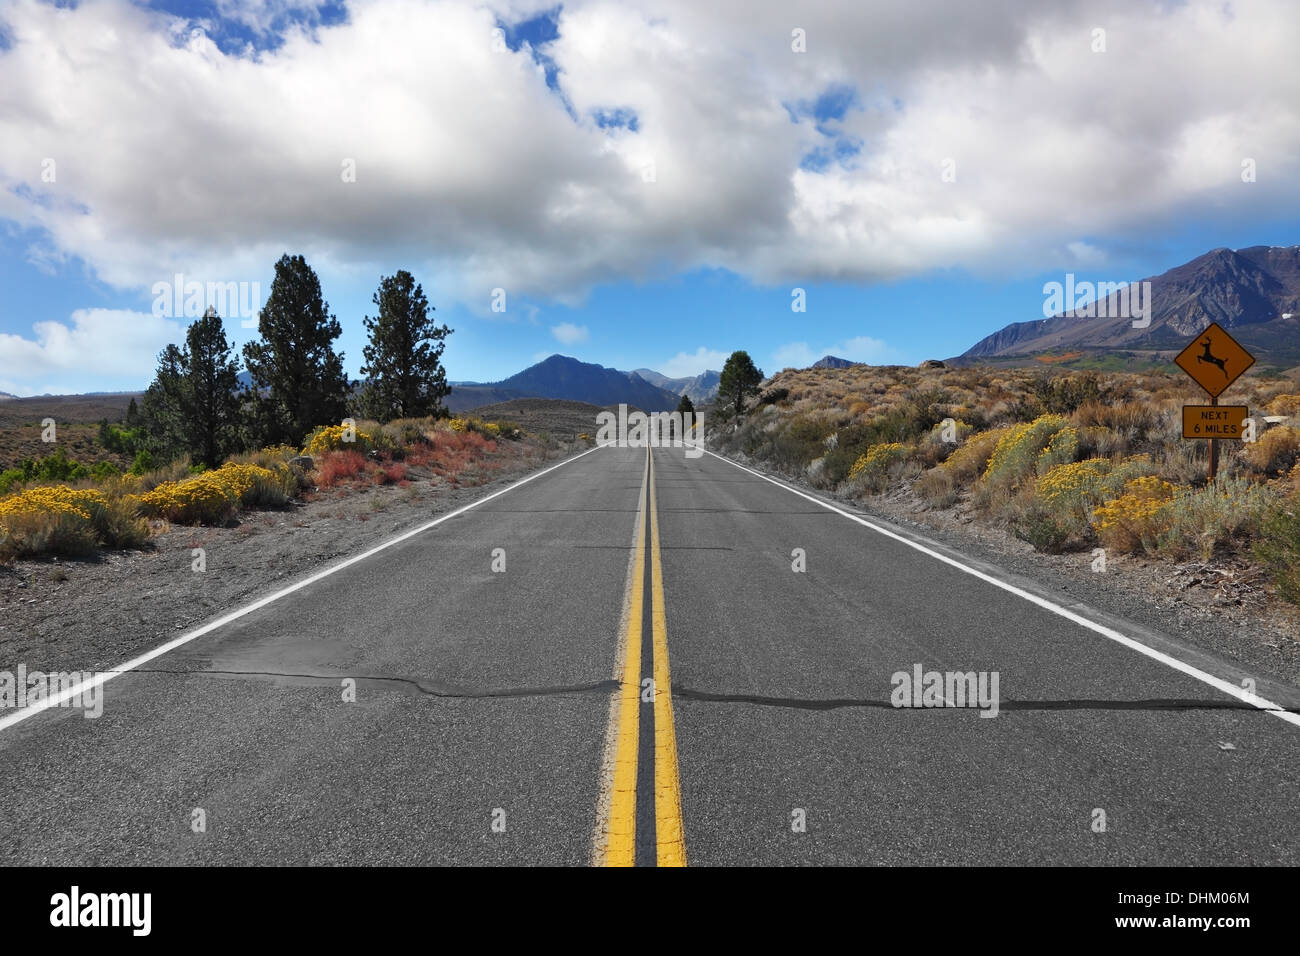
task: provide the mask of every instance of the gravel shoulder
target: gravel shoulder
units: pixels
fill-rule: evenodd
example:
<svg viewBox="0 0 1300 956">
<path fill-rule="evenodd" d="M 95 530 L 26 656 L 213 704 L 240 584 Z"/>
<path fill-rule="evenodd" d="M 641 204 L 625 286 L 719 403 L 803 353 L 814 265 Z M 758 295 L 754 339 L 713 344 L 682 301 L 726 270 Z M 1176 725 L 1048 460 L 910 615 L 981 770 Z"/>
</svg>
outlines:
<svg viewBox="0 0 1300 956">
<path fill-rule="evenodd" d="M 582 449 L 560 448 L 508 460 L 483 485 L 454 485 L 438 478 L 417 481 L 404 488 L 393 485 L 320 492 L 311 501 L 294 501 L 286 509 L 244 512 L 230 527 L 174 527 L 154 537 L 147 551 L 106 552 L 90 560 L 59 559 L 20 561 L 11 567 L 0 567 L 0 671 L 13 671 L 22 663 L 31 671 L 94 671 L 114 667 L 196 626 L 442 514 L 469 503 Z M 195 571 L 194 549 L 203 549 L 204 571 Z"/>
</svg>

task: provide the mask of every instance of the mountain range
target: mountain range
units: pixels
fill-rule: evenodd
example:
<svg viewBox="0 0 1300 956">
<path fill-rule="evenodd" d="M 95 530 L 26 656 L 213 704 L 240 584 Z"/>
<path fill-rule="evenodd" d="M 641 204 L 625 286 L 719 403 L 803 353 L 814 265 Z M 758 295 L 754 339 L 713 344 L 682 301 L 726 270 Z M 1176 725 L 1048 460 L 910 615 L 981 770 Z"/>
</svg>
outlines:
<svg viewBox="0 0 1300 956">
<path fill-rule="evenodd" d="M 720 374 L 710 370 L 693 377 L 670 378 L 648 368 L 625 372 L 556 354 L 501 381 L 489 383 L 451 381 L 453 391 L 446 401 L 449 411 L 458 412 L 522 398 L 564 399 L 602 406 L 624 403 L 648 411 L 670 411 L 676 408 L 682 394 L 688 394 L 695 403 L 710 401 L 716 395 Z M 240 387 L 246 387 L 252 382 L 248 372 L 243 370 L 239 375 Z"/>
<path fill-rule="evenodd" d="M 1116 316 L 1122 298 L 1118 292 L 1101 299 L 1108 317 L 1073 317 L 1061 314 L 1038 320 L 1013 323 L 984 338 L 954 360 L 964 365 L 993 360 L 1007 362 L 1053 356 L 1066 359 L 1093 359 L 1110 357 L 1122 362 L 1151 363 L 1167 361 L 1212 322 L 1217 322 L 1261 361 L 1277 365 L 1300 365 L 1300 247 L 1255 246 L 1236 250 L 1221 247 L 1142 282 L 1150 282 L 1149 325 L 1135 329 L 1132 318 Z"/>
<path fill-rule="evenodd" d="M 658 387 L 678 395 L 686 395 L 695 403 L 711 401 L 716 395 L 720 379 L 720 371 L 709 370 L 692 377 L 669 378 L 656 371 L 640 367 L 631 372 Z"/>
<path fill-rule="evenodd" d="M 648 411 L 673 411 L 680 399 L 680 393 L 658 386 L 636 372 L 625 372 L 556 354 L 510 377 L 495 383 L 456 383 L 447 401 L 448 408 L 455 412 L 518 398 L 546 398 L 574 400 L 602 406 L 624 403 Z"/>
</svg>

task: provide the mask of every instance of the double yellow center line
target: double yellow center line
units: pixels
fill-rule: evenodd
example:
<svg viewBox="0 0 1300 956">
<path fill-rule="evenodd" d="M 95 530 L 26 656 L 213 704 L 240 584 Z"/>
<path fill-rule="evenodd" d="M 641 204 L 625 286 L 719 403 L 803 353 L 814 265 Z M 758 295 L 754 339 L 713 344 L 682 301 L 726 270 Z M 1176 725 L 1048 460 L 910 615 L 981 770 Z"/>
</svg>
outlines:
<svg viewBox="0 0 1300 956">
<path fill-rule="evenodd" d="M 651 863 L 643 846 L 642 859 L 637 858 L 637 811 L 638 775 L 641 770 L 641 709 L 652 700 L 653 741 L 654 863 L 660 866 L 686 866 L 668 654 L 653 458 L 647 448 L 647 464 L 640 497 L 634 551 L 626 597 L 619 674 L 620 687 L 611 714 L 607 762 L 613 761 L 607 804 L 602 806 L 596 837 L 596 861 L 598 865 L 623 866 Z M 642 687 L 642 669 L 646 562 L 650 570 L 651 636 L 653 657 L 652 680 L 648 687 Z"/>
</svg>

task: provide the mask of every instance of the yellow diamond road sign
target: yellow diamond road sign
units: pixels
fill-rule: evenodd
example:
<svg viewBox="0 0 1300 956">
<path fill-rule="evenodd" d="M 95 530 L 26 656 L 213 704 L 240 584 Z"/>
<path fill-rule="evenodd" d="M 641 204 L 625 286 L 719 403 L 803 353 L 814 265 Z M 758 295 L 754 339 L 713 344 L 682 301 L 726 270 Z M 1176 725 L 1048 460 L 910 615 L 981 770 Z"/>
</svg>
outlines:
<svg viewBox="0 0 1300 956">
<path fill-rule="evenodd" d="M 1229 387 L 1236 379 L 1254 364 L 1255 358 L 1215 322 L 1210 324 L 1176 357 L 1175 362 L 1201 386 L 1212 397 L 1216 397 Z"/>
</svg>

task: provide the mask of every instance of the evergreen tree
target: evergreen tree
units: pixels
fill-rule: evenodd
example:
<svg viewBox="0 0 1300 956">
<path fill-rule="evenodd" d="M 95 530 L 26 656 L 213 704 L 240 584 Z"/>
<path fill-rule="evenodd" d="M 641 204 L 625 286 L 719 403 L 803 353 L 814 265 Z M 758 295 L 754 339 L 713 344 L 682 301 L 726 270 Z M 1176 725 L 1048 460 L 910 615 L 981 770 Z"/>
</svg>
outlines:
<svg viewBox="0 0 1300 956">
<path fill-rule="evenodd" d="M 684 431 L 683 438 L 688 438 L 691 434 L 691 429 L 694 422 L 695 408 L 692 401 L 688 395 L 683 393 L 675 410 L 676 413 L 681 415 L 682 427 Z M 692 416 L 689 424 L 687 424 L 686 414 Z M 677 427 L 676 422 L 673 422 L 672 427 L 675 431 Z"/>
<path fill-rule="evenodd" d="M 252 382 L 248 397 L 253 409 L 253 428 L 262 443 L 301 443 L 312 429 L 318 425 L 337 424 L 346 414 L 349 384 L 343 368 L 343 356 L 332 348 L 342 329 L 322 297 L 319 279 L 302 257 L 285 255 L 277 263 L 270 293 L 259 319 L 260 341 L 247 343 L 242 351 Z"/>
<path fill-rule="evenodd" d="M 165 460 L 187 451 L 196 463 L 217 467 L 238 444 L 239 399 L 236 393 L 238 371 L 219 315 L 211 307 L 187 329 L 185 346 L 168 345 L 160 355 L 155 379 L 146 391 L 139 417 L 147 435 L 147 448 Z M 128 408 L 128 422 L 133 413 Z"/>
<path fill-rule="evenodd" d="M 170 343 L 160 352 L 155 377 L 144 394 L 140 411 L 141 422 L 147 435 L 147 446 L 158 458 L 169 459 L 181 453 L 187 446 L 188 429 L 186 419 L 190 400 L 188 394 L 189 385 L 187 377 L 188 357 L 180 347 Z"/>
<path fill-rule="evenodd" d="M 400 269 L 395 275 L 382 278 L 373 301 L 378 310 L 376 317 L 365 316 L 364 321 L 370 340 L 364 349 L 365 365 L 360 369 L 366 382 L 360 401 L 363 414 L 383 422 L 402 417 L 419 417 L 443 412 L 441 401 L 451 392 L 440 359 L 445 347 L 445 338 L 452 330 L 434 323 L 430 314 L 433 310 L 422 290 L 409 272 Z"/>
<path fill-rule="evenodd" d="M 721 373 L 718 392 L 721 403 L 733 405 L 736 415 L 743 414 L 746 396 L 755 393 L 759 384 L 763 378 L 763 374 L 754 364 L 747 352 L 739 350 L 732 353 L 727 360 Z"/>
<path fill-rule="evenodd" d="M 204 316 L 191 325 L 187 332 L 187 346 L 183 353 L 187 359 L 188 391 L 189 448 L 193 459 L 209 467 L 218 467 L 229 453 L 236 449 L 238 441 L 240 402 L 236 392 L 238 385 L 238 367 L 231 355 L 232 347 L 226 338 L 221 318 L 210 306 Z"/>
</svg>

